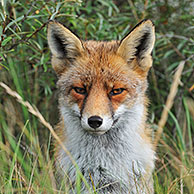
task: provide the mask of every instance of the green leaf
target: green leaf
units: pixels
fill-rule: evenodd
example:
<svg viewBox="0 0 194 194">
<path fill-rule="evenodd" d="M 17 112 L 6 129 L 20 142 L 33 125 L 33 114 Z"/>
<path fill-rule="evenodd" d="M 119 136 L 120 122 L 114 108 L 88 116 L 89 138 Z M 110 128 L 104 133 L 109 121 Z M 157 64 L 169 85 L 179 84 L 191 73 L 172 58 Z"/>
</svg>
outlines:
<svg viewBox="0 0 194 194">
<path fill-rule="evenodd" d="M 9 37 L 5 38 L 2 42 L 2 46 L 5 46 L 11 39 L 12 41 L 12 37 Z"/>
</svg>

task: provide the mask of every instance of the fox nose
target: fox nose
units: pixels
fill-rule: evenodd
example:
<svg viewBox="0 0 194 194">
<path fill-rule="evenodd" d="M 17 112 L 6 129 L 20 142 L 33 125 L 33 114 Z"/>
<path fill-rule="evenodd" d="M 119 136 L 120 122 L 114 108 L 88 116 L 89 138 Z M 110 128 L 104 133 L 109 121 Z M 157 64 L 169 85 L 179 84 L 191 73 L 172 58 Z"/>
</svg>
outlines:
<svg viewBox="0 0 194 194">
<path fill-rule="evenodd" d="M 103 122 L 103 119 L 101 117 L 97 116 L 91 116 L 88 120 L 88 122 L 89 126 L 95 129 L 101 126 Z"/>
</svg>

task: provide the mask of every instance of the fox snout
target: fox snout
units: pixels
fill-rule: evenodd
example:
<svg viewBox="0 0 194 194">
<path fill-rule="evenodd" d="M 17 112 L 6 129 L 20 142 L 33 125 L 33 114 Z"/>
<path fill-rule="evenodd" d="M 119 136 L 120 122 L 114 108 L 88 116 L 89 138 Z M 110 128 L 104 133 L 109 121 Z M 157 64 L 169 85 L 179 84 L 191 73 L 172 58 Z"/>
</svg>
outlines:
<svg viewBox="0 0 194 194">
<path fill-rule="evenodd" d="M 104 134 L 106 132 L 111 129 L 111 128 L 113 124 L 113 119 L 107 116 L 100 116 L 96 115 L 92 116 L 82 115 L 81 122 L 82 128 L 91 134 L 100 135 Z"/>
<path fill-rule="evenodd" d="M 102 124 L 103 123 L 103 119 L 101 117 L 97 116 L 92 116 L 88 119 L 88 123 L 90 127 L 95 129 L 99 128 Z"/>
<path fill-rule="evenodd" d="M 82 104 L 80 104 L 81 118 L 81 122 L 82 128 L 90 133 L 99 134 L 103 134 L 107 131 L 112 127 L 113 121 L 112 114 L 113 116 L 113 111 L 111 111 L 110 101 L 107 95 L 107 92 L 102 85 L 102 84 L 97 83 L 95 84 L 93 83 L 91 88 L 87 90 L 87 95 L 85 95 L 84 99 Z"/>
</svg>

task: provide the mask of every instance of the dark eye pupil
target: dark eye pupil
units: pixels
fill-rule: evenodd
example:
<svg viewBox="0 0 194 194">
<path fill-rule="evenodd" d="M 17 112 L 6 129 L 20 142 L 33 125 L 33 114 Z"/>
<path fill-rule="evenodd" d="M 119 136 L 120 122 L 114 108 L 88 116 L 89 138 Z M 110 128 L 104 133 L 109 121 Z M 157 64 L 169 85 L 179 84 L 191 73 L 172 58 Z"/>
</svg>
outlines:
<svg viewBox="0 0 194 194">
<path fill-rule="evenodd" d="M 115 89 L 114 91 L 115 95 L 116 93 L 120 93 L 122 90 L 120 87 L 119 89 Z"/>
<path fill-rule="evenodd" d="M 84 88 L 76 87 L 72 88 L 74 89 L 76 93 L 82 94 L 86 94 L 86 89 Z"/>
<path fill-rule="evenodd" d="M 111 90 L 110 95 L 113 95 L 111 96 L 120 94 L 125 90 L 123 88 L 119 88 L 117 89 L 112 89 L 112 92 Z"/>
</svg>

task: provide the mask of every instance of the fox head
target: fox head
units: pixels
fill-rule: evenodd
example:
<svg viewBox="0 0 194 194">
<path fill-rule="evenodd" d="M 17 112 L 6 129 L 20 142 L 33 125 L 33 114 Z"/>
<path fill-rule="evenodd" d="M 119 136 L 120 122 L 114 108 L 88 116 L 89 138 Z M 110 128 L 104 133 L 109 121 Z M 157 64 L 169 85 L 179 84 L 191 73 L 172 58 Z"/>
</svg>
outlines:
<svg viewBox="0 0 194 194">
<path fill-rule="evenodd" d="M 52 55 L 52 65 L 59 78 L 58 85 L 60 91 L 59 102 L 59 106 L 61 111 L 61 115 L 66 125 L 73 125 L 73 123 L 85 132 L 95 135 L 102 135 L 122 123 L 127 122 L 126 117 L 132 117 L 134 122 L 138 122 L 146 114 L 145 106 L 146 102 L 145 91 L 147 87 L 147 73 L 152 64 L 152 59 L 151 54 L 155 40 L 154 28 L 153 23 L 149 20 L 144 20 L 137 25 L 125 38 L 120 41 L 101 42 L 91 41 L 82 41 L 70 31 L 58 22 L 51 21 L 48 25 L 48 42 Z"/>
</svg>

